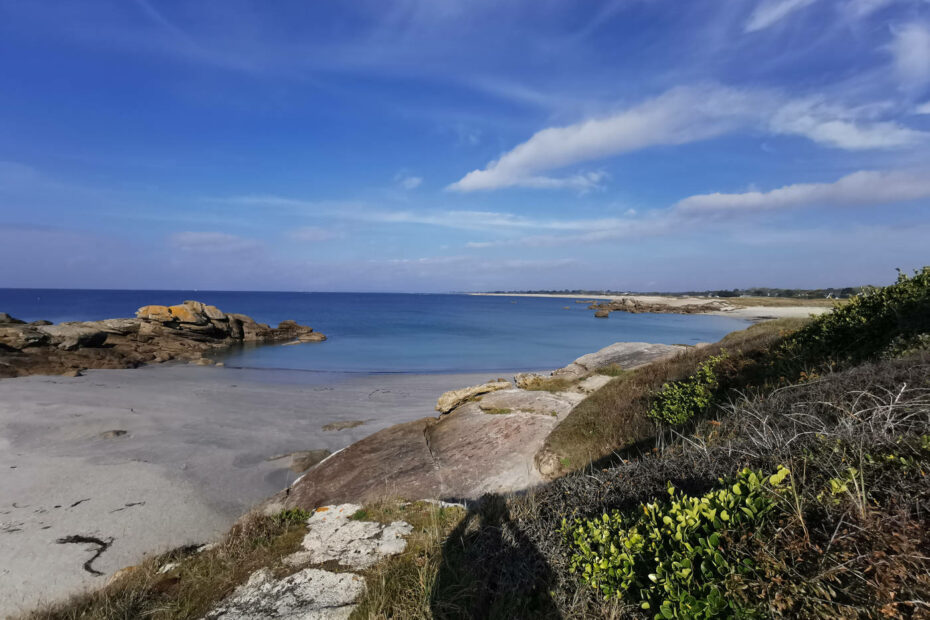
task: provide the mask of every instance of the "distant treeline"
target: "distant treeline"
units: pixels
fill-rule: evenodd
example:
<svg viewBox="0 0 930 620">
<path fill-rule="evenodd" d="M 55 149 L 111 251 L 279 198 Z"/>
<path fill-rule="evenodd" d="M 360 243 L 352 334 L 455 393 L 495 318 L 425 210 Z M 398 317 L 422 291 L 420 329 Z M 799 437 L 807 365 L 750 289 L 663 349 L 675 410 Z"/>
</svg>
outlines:
<svg viewBox="0 0 930 620">
<path fill-rule="evenodd" d="M 847 298 L 857 294 L 867 287 L 855 287 L 808 289 L 791 289 L 762 287 L 742 289 L 671 292 L 641 292 L 610 290 L 583 290 L 579 289 L 506 291 L 491 291 L 496 294 L 553 294 L 587 296 L 612 295 L 678 295 L 708 297 L 772 297 L 810 299 L 835 298 Z"/>
</svg>

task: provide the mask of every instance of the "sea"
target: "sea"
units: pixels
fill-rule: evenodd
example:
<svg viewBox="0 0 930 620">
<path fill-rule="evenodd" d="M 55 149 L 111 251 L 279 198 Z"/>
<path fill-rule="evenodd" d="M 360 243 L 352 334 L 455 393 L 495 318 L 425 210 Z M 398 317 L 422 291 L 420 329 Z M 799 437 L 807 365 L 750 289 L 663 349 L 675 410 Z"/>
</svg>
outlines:
<svg viewBox="0 0 930 620">
<path fill-rule="evenodd" d="M 727 333 L 747 327 L 748 321 L 727 316 L 612 313 L 608 319 L 595 319 L 592 310 L 570 298 L 513 297 L 452 294 L 333 293 L 124 290 L 0 289 L 0 311 L 24 320 L 82 321 L 134 316 L 139 307 L 151 304 L 173 305 L 193 298 L 226 311 L 250 315 L 257 321 L 274 325 L 289 318 L 327 335 L 328 341 L 294 346 L 267 346 L 235 348 L 219 357 L 227 367 L 274 370 L 349 373 L 423 373 L 500 372 L 519 370 L 549 370 L 563 366 L 580 356 L 619 341 L 682 344 L 717 341 Z"/>
</svg>

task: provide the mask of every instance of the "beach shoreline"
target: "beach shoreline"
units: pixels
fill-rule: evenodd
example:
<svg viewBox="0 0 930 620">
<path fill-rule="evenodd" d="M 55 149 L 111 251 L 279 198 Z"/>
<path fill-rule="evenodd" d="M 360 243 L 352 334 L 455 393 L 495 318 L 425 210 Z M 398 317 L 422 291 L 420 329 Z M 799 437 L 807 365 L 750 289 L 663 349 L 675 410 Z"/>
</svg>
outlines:
<svg viewBox="0 0 930 620">
<path fill-rule="evenodd" d="M 677 307 L 708 304 L 717 301 L 727 302 L 727 298 L 645 295 L 592 295 L 529 293 L 468 293 L 468 295 L 477 296 L 526 298 L 547 298 L 568 299 L 580 301 L 613 302 L 631 299 L 645 304 L 669 306 L 671 313 Z M 707 311 L 693 313 L 730 317 L 744 319 L 754 322 L 783 318 L 804 318 L 829 312 L 833 306 L 829 305 L 798 304 L 794 305 L 789 303 L 788 305 L 749 305 L 736 307 L 726 310 L 708 309 Z"/>
<path fill-rule="evenodd" d="M 184 545 L 210 543 L 253 506 L 291 484 L 299 475 L 290 469 L 292 452 L 323 450 L 334 452 L 392 425 L 434 415 L 435 400 L 442 392 L 494 378 L 488 373 L 428 374 L 367 374 L 283 372 L 170 364 L 123 370 L 90 370 L 80 377 L 37 375 L 0 380 L 0 555 L 6 559 L 0 570 L 0 618 L 90 588 L 101 587 L 116 570 L 138 563 L 144 556 Z M 110 545 L 91 565 L 97 576 L 81 566 L 96 553 L 96 545 L 58 543 L 69 536 L 93 537 Z M 344 429 L 322 431 L 331 422 Z"/>
</svg>

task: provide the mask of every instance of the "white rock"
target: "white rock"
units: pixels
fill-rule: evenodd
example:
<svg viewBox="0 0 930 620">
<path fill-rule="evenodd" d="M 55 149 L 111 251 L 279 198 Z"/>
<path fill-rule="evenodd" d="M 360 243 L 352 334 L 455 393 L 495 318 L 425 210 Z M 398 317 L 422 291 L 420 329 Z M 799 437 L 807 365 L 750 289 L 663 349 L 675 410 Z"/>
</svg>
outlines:
<svg viewBox="0 0 930 620">
<path fill-rule="evenodd" d="M 507 381 L 496 381 L 446 392 L 439 397 L 435 409 L 441 413 L 446 413 L 452 410 L 469 399 L 482 394 L 512 387 L 511 383 Z"/>
<path fill-rule="evenodd" d="M 579 378 L 597 369 L 615 364 L 626 370 L 636 368 L 656 361 L 673 357 L 688 348 L 681 345 L 671 345 L 634 342 L 620 342 L 608 346 L 594 353 L 587 354 L 577 359 L 571 364 L 553 372 L 553 376 L 571 378 Z"/>
<path fill-rule="evenodd" d="M 335 573 L 318 569 L 309 568 L 279 580 L 274 579 L 271 570 L 264 568 L 252 574 L 247 583 L 236 589 L 230 597 L 205 616 L 205 620 L 255 620 L 276 619 L 299 620 L 347 620 L 355 606 L 355 602 L 365 591 L 364 578 L 352 573 Z"/>
<path fill-rule="evenodd" d="M 371 566 L 386 556 L 400 553 L 406 548 L 406 541 L 403 537 L 411 532 L 413 528 L 407 523 L 398 521 L 386 526 L 377 522 L 350 520 L 351 516 L 362 508 L 354 504 L 343 504 L 315 512 L 308 521 L 308 532 L 305 536 L 302 545 L 305 551 L 290 555 L 284 560 L 295 564 L 306 563 L 316 564 L 334 560 L 343 566 L 361 569 Z"/>
</svg>

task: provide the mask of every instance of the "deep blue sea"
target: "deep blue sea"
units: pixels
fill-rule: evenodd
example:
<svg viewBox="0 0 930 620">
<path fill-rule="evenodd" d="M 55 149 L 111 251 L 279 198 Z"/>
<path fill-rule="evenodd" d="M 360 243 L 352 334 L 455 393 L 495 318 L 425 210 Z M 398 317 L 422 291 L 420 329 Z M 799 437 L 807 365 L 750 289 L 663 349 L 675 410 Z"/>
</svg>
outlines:
<svg viewBox="0 0 930 620">
<path fill-rule="evenodd" d="M 191 298 L 274 325 L 291 318 L 329 336 L 325 343 L 247 348 L 225 355 L 226 366 L 254 368 L 354 372 L 415 372 L 419 373 L 530 370 L 553 369 L 567 364 L 578 357 L 620 340 L 680 344 L 719 340 L 726 333 L 747 327 L 747 321 L 723 316 L 613 313 L 608 319 L 595 319 L 592 311 L 570 299 L 452 295 L 344 293 L 282 293 L 260 292 L 0 289 L 0 311 L 25 320 L 74 321 L 133 316 L 139 307 L 150 304 L 172 305 Z"/>
</svg>

